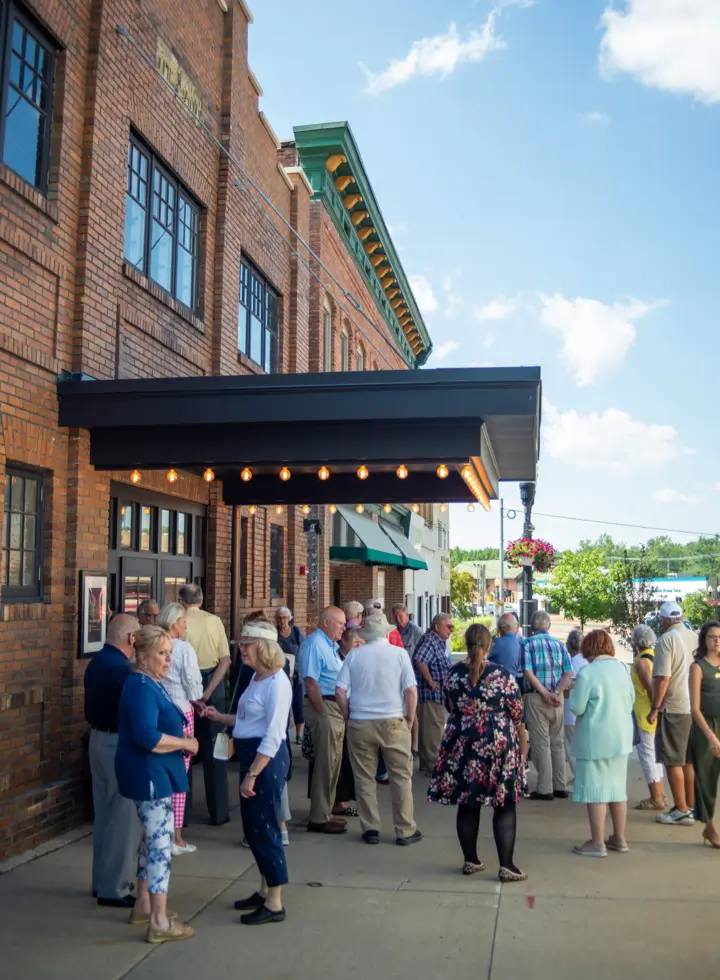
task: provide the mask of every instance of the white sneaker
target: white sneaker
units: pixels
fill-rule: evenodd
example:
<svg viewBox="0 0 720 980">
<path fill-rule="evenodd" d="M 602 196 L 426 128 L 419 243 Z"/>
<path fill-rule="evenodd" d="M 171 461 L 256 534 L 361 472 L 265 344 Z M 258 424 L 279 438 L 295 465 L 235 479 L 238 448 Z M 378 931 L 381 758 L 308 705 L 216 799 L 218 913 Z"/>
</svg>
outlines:
<svg viewBox="0 0 720 980">
<path fill-rule="evenodd" d="M 680 811 L 676 808 L 673 808 L 667 812 L 661 813 L 656 816 L 655 821 L 662 824 L 668 825 L 693 826 L 695 822 L 693 811 L 689 810 L 684 812 Z"/>
<path fill-rule="evenodd" d="M 281 832 L 282 843 L 284 847 L 288 847 L 290 842 L 289 839 L 289 833 L 286 829 Z"/>
<path fill-rule="evenodd" d="M 189 843 L 184 844 L 186 845 L 179 845 L 173 841 L 172 848 L 172 855 L 177 856 L 183 854 L 192 853 L 196 851 L 197 849 L 196 845 Z"/>
</svg>

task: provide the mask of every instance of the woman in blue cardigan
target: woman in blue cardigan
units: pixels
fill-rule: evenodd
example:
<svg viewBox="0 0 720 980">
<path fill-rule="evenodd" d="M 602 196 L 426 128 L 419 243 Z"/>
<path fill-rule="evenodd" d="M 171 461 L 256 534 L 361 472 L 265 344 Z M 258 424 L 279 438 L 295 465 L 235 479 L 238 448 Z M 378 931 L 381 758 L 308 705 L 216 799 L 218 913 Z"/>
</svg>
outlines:
<svg viewBox="0 0 720 980">
<path fill-rule="evenodd" d="M 629 672 L 624 664 L 616 660 L 612 637 L 603 630 L 594 630 L 586 635 L 580 649 L 588 662 L 578 673 L 569 701 L 569 709 L 576 717 L 576 727 L 573 742 L 573 752 L 576 758 L 573 801 L 587 804 L 591 835 L 590 840 L 573 848 L 574 853 L 584 857 L 605 858 L 608 849 L 622 853 L 629 851 L 625 838 L 627 810 L 627 765 L 633 742 L 632 712 L 635 695 Z M 603 839 L 608 803 L 610 808 L 613 831 L 608 840 Z"/>
<path fill-rule="evenodd" d="M 156 626 L 143 626 L 134 635 L 136 667 L 125 683 L 120 700 L 118 745 L 114 762 L 120 795 L 134 801 L 144 831 L 138 858 L 136 903 L 129 920 L 131 924 L 148 924 L 146 941 L 153 944 L 190 938 L 194 932 L 192 926 L 175 923 L 176 914 L 166 908 L 174 830 L 172 794 L 187 792 L 188 784 L 183 753 L 197 754 L 197 739 L 183 737 L 184 716 L 160 682 L 168 673 L 172 660 L 172 640 L 165 630 Z"/>
</svg>

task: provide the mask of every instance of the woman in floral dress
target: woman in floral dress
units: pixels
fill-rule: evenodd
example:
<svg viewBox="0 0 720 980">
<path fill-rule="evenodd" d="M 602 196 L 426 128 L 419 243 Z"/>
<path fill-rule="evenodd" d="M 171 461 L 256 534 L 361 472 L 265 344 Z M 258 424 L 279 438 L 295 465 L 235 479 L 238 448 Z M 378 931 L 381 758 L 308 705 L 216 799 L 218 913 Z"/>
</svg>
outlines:
<svg viewBox="0 0 720 980">
<path fill-rule="evenodd" d="M 515 680 L 505 668 L 486 662 L 492 638 L 488 629 L 480 624 L 472 624 L 465 633 L 467 660 L 453 667 L 444 686 L 444 698 L 449 715 L 437 763 L 429 786 L 428 801 L 457 806 L 457 834 L 464 855 L 463 874 L 468 875 L 484 871 L 486 867 L 477 855 L 481 806 L 493 807 L 493 831 L 500 867 L 498 877 L 501 882 L 522 881 L 528 877 L 513 862 L 516 833 L 516 804 L 522 798 L 525 782 L 525 765 L 522 758 L 517 727 L 522 719 L 522 700 Z"/>
</svg>

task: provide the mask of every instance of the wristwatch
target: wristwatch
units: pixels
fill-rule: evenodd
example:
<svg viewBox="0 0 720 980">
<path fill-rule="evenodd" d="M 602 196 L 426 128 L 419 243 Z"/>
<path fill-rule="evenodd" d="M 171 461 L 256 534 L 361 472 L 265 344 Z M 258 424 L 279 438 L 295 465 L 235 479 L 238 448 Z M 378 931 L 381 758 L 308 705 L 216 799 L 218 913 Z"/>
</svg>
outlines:
<svg viewBox="0 0 720 980">
<path fill-rule="evenodd" d="M 255 773 L 249 770 L 248 769 L 247 775 L 254 779 L 257 779 L 258 775 L 258 774 Z"/>
</svg>

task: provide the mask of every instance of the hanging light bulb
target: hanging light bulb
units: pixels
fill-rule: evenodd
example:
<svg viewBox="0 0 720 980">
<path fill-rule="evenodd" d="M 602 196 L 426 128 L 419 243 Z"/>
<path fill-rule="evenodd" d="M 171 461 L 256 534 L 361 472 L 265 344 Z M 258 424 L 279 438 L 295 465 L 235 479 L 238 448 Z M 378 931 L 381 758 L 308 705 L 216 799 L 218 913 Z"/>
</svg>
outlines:
<svg viewBox="0 0 720 980">
<path fill-rule="evenodd" d="M 444 513 L 446 512 L 448 508 L 446 503 L 441 503 L 439 507 L 440 512 Z"/>
<path fill-rule="evenodd" d="M 358 504 L 355 509 L 358 514 L 363 514 L 365 510 L 364 506 L 362 504 Z"/>
<path fill-rule="evenodd" d="M 279 475 L 281 479 L 286 482 L 291 479 L 291 471 L 287 467 L 283 467 L 280 471 Z"/>
<path fill-rule="evenodd" d="M 399 479 L 406 479 L 408 475 L 408 471 L 405 465 L 401 464 L 396 470 L 396 474 Z"/>
<path fill-rule="evenodd" d="M 323 465 L 318 471 L 318 476 L 320 480 L 324 481 L 328 479 L 330 475 L 330 471 L 327 467 Z"/>
<path fill-rule="evenodd" d="M 413 513 L 419 513 L 420 508 L 418 504 L 416 503 L 415 503 L 411 505 L 411 509 Z"/>
<path fill-rule="evenodd" d="M 251 469 L 247 467 L 244 467 L 240 475 L 243 482 L 249 482 L 252 478 L 253 475 Z"/>
<path fill-rule="evenodd" d="M 473 503 L 469 503 L 467 507 L 467 510 L 472 513 L 473 512 L 475 511 L 475 506 Z"/>
<path fill-rule="evenodd" d="M 328 508 L 329 512 L 329 513 L 333 515 L 337 513 L 337 506 L 334 504 L 330 504 Z"/>
<path fill-rule="evenodd" d="M 389 504 L 385 504 L 383 508 L 383 510 L 386 514 L 390 514 L 392 511 L 392 506 Z"/>
<path fill-rule="evenodd" d="M 366 466 L 362 465 L 357 469 L 357 475 L 360 480 L 364 480 L 368 478 L 369 472 Z"/>
<path fill-rule="evenodd" d="M 279 504 L 278 504 L 275 509 L 277 514 L 279 515 L 283 513 L 283 505 Z"/>
<path fill-rule="evenodd" d="M 436 472 L 438 477 L 441 479 L 445 479 L 449 474 L 448 467 L 444 464 L 440 464 L 437 468 Z"/>
<path fill-rule="evenodd" d="M 469 480 L 472 475 L 472 471 L 471 466 L 467 465 L 462 468 L 461 474 L 464 480 Z"/>
<path fill-rule="evenodd" d="M 257 512 L 257 508 L 254 504 L 249 506 L 248 511 L 250 516 L 254 516 Z"/>
<path fill-rule="evenodd" d="M 203 475 L 205 482 L 209 484 L 215 480 L 215 473 L 211 468 L 207 468 Z"/>
<path fill-rule="evenodd" d="M 304 515 L 308 515 L 309 514 L 311 509 L 309 505 L 307 504 L 306 504 L 302 506 L 301 510 Z"/>
<path fill-rule="evenodd" d="M 170 469 L 166 474 L 166 478 L 168 482 L 173 483 L 177 482 L 178 478 L 178 474 L 174 469 Z"/>
<path fill-rule="evenodd" d="M 133 484 L 137 484 L 142 480 L 141 473 L 135 468 L 130 475 L 130 480 Z"/>
</svg>

